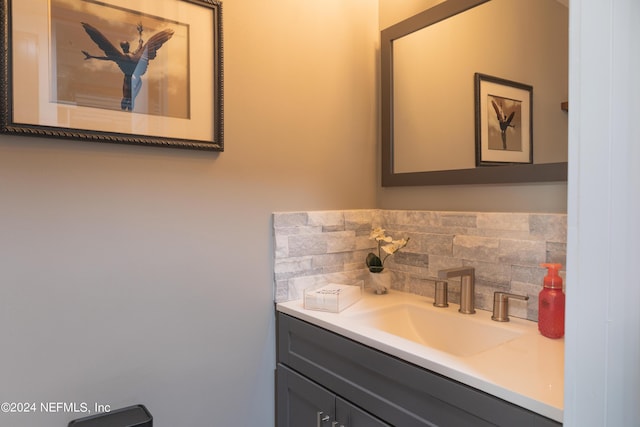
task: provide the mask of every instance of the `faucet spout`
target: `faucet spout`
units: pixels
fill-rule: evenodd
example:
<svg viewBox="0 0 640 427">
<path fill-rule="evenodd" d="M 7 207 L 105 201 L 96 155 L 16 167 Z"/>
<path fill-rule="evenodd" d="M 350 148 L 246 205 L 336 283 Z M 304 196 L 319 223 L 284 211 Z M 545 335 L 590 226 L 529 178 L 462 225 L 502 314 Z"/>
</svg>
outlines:
<svg viewBox="0 0 640 427">
<path fill-rule="evenodd" d="M 460 300 L 460 305 L 459 312 L 465 314 L 475 314 L 475 269 L 472 267 L 459 267 L 457 268 L 443 269 L 438 272 L 438 279 L 443 280 L 455 277 L 461 277 Z"/>
<path fill-rule="evenodd" d="M 469 275 L 474 276 L 475 269 L 472 267 L 457 267 L 455 268 L 444 269 L 438 271 L 438 279 L 445 280 L 449 278 L 458 277 Z"/>
</svg>

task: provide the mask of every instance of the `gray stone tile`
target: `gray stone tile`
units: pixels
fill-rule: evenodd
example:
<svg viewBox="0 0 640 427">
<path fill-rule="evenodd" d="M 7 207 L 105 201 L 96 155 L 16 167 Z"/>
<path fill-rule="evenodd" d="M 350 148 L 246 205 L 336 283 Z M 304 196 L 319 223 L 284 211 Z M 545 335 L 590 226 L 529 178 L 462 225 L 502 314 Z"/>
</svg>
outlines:
<svg viewBox="0 0 640 427">
<path fill-rule="evenodd" d="M 273 214 L 273 220 L 274 228 L 286 228 L 290 227 L 303 226 L 307 225 L 307 220 L 308 216 L 307 212 L 277 212 Z"/>
<path fill-rule="evenodd" d="M 274 255 L 276 259 L 288 257 L 289 256 L 288 237 L 286 236 L 274 236 Z"/>
<path fill-rule="evenodd" d="M 404 224 L 415 226 L 417 225 L 429 227 L 430 226 L 436 226 L 440 225 L 440 216 L 438 212 L 430 211 L 420 211 L 412 210 L 407 212 Z"/>
<path fill-rule="evenodd" d="M 492 263 L 480 261 L 475 261 L 469 264 L 475 268 L 475 272 L 476 280 L 481 281 L 486 281 L 502 285 L 508 287 L 511 280 L 511 266 L 501 263 Z"/>
<path fill-rule="evenodd" d="M 377 245 L 375 240 L 369 239 L 369 234 L 365 236 L 356 235 L 354 240 L 355 244 L 355 250 L 360 250 L 367 249 L 368 251 L 372 251 L 377 248 Z"/>
<path fill-rule="evenodd" d="M 473 236 L 466 236 L 458 235 L 454 237 L 453 244 L 453 256 L 456 258 L 462 258 L 470 260 L 478 260 L 491 262 L 495 262 L 498 258 L 499 240 L 492 238 Z"/>
<path fill-rule="evenodd" d="M 563 268 L 566 264 L 566 243 L 547 242 L 546 247 L 546 263 L 558 263 L 563 265 Z"/>
<path fill-rule="evenodd" d="M 530 265 L 537 265 L 543 262 L 546 258 L 546 245 L 544 241 L 517 240 L 501 239 L 497 253 L 498 253 L 498 262 L 509 264 Z"/>
<path fill-rule="evenodd" d="M 331 232 L 343 231 L 345 230 L 344 225 L 330 225 L 328 226 L 323 226 L 322 228 L 322 232 L 326 233 Z"/>
<path fill-rule="evenodd" d="M 322 274 L 326 274 L 341 273 L 345 271 L 344 265 L 340 264 L 342 265 L 328 265 L 321 267 L 322 269 Z"/>
<path fill-rule="evenodd" d="M 335 232 L 329 233 L 324 233 L 326 241 L 326 252 L 330 253 L 352 251 L 356 249 L 356 241 L 355 234 L 352 230 L 350 231 Z"/>
<path fill-rule="evenodd" d="M 404 281 L 402 290 L 410 293 L 427 297 L 433 300 L 435 290 L 435 281 L 411 276 L 406 276 Z"/>
<path fill-rule="evenodd" d="M 364 262 L 350 262 L 344 264 L 344 271 L 350 271 L 361 270 L 366 267 Z"/>
<path fill-rule="evenodd" d="M 352 230 L 354 231 L 356 236 L 359 237 L 363 237 L 368 238 L 372 229 L 368 228 L 364 229 L 365 228 L 360 229 L 346 228 L 346 230 Z"/>
<path fill-rule="evenodd" d="M 351 210 L 347 211 L 344 211 L 345 230 L 363 230 L 370 231 L 372 228 L 372 223 L 376 214 L 377 210 Z"/>
<path fill-rule="evenodd" d="M 321 267 L 338 266 L 343 267 L 345 263 L 351 259 L 351 253 L 342 252 L 340 253 L 332 253 L 316 255 L 312 255 L 312 263 L 311 261 L 313 267 Z"/>
<path fill-rule="evenodd" d="M 392 260 L 394 264 L 401 264 L 419 267 L 428 268 L 429 264 L 428 259 L 428 255 L 421 253 L 414 253 L 402 251 L 399 251 L 392 256 Z"/>
<path fill-rule="evenodd" d="M 299 256 L 304 256 L 328 253 L 328 242 L 327 237 L 328 233 L 320 233 L 322 234 L 304 235 L 295 235 L 289 237 L 289 255 L 294 257 Z"/>
<path fill-rule="evenodd" d="M 276 260 L 274 264 L 274 273 L 277 275 L 281 273 L 295 273 L 312 270 L 313 267 L 312 262 L 313 258 L 310 256 L 306 256 L 302 257 L 288 258 L 281 260 Z"/>
<path fill-rule="evenodd" d="M 530 225 L 530 232 L 532 235 L 541 236 L 548 241 L 557 242 L 566 242 L 567 238 L 567 219 L 565 214 L 531 214 Z"/>
<path fill-rule="evenodd" d="M 298 271 L 294 271 L 278 273 L 275 273 L 275 280 L 290 280 L 295 278 L 311 276 L 318 275 L 324 273 L 323 268 L 313 268 L 313 269 Z"/>
<path fill-rule="evenodd" d="M 477 220 L 478 216 L 474 213 L 461 213 L 463 212 L 449 213 L 443 212 L 439 214 L 440 220 L 438 225 L 445 227 L 454 227 L 477 228 Z"/>
<path fill-rule="evenodd" d="M 407 211 L 393 210 L 383 210 L 380 215 L 378 219 L 380 222 L 380 226 L 384 228 L 388 226 L 388 224 L 406 224 Z"/>
<path fill-rule="evenodd" d="M 414 235 L 409 243 L 414 248 L 414 251 L 429 254 L 448 256 L 452 256 L 453 252 L 453 246 L 454 236 L 445 234 L 418 233 Z"/>
<path fill-rule="evenodd" d="M 470 229 L 466 230 L 465 234 L 483 237 L 504 238 L 520 240 L 544 240 L 542 237 L 532 236 L 528 230 L 505 230 L 497 229 L 481 228 L 476 229 Z"/>
<path fill-rule="evenodd" d="M 537 285 L 529 283 L 525 283 L 516 281 L 512 281 L 511 286 L 511 292 L 516 294 L 529 296 L 530 298 L 534 297 L 538 298 L 537 297 L 543 287 L 542 284 Z"/>
<path fill-rule="evenodd" d="M 477 213 L 477 225 L 479 229 L 485 229 L 511 231 L 522 231 L 529 232 L 529 214 L 523 213 Z"/>
<path fill-rule="evenodd" d="M 430 279 L 434 278 L 430 274 L 429 269 L 423 267 L 404 264 L 389 263 L 387 268 L 394 272 L 403 274 L 403 277 L 410 277 L 422 279 Z"/>
<path fill-rule="evenodd" d="M 531 267 L 514 265 L 511 268 L 512 282 L 517 283 L 529 284 L 535 286 L 542 286 L 542 281 L 544 277 L 546 270 L 538 266 L 529 266 Z"/>
<path fill-rule="evenodd" d="M 297 226 L 295 227 L 285 227 L 274 229 L 274 235 L 279 236 L 299 235 L 308 234 L 318 234 L 323 232 L 322 226 Z"/>
<path fill-rule="evenodd" d="M 437 213 L 429 211 L 382 211 L 382 223 L 384 227 L 393 228 L 395 227 L 409 231 L 419 231 L 427 227 L 439 226 L 439 218 Z"/>
<path fill-rule="evenodd" d="M 340 230 L 344 230 L 345 222 L 344 215 L 343 211 L 312 211 L 307 213 L 308 217 L 307 224 L 313 226 L 320 226 L 324 228 L 336 228 Z"/>
</svg>

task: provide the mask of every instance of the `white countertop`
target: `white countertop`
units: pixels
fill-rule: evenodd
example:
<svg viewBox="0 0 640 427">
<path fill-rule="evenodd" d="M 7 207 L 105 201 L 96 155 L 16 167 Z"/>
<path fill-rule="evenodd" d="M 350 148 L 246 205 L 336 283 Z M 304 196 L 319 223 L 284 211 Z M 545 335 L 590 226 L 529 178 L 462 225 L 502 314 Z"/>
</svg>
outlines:
<svg viewBox="0 0 640 427">
<path fill-rule="evenodd" d="M 518 337 L 491 349 L 466 357 L 455 356 L 354 321 L 353 318 L 369 311 L 404 303 L 432 305 L 433 299 L 393 290 L 387 295 L 375 295 L 366 289 L 361 300 L 339 313 L 308 310 L 304 309 L 302 300 L 291 301 L 277 304 L 277 310 L 349 338 L 478 389 L 559 422 L 563 421 L 563 391 L 564 339 L 554 340 L 543 337 L 537 330 L 537 323 L 512 317 L 509 323 L 492 322 L 490 312 L 476 309 L 476 314 L 468 315 L 457 313 L 458 306 L 454 304 L 436 310 L 447 310 L 458 316 L 468 316 L 473 322 L 489 322 L 521 332 Z"/>
</svg>

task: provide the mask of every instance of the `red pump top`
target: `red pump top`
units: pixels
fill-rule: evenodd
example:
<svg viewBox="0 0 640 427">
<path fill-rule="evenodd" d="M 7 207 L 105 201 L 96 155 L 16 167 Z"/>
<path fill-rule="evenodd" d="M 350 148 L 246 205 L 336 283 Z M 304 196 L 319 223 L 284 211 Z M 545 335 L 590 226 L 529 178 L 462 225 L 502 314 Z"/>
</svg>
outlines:
<svg viewBox="0 0 640 427">
<path fill-rule="evenodd" d="M 544 287 L 551 289 L 562 289 L 563 285 L 562 278 L 558 275 L 558 271 L 562 266 L 562 264 L 548 263 L 544 263 L 539 265 L 548 269 L 548 273 L 544 278 Z"/>
</svg>

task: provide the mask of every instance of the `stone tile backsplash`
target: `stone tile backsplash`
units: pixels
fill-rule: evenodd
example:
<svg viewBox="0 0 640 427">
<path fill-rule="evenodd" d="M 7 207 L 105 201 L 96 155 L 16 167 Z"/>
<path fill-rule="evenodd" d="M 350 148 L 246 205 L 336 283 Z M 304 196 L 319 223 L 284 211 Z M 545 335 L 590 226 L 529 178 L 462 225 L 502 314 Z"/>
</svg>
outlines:
<svg viewBox="0 0 640 427">
<path fill-rule="evenodd" d="M 348 283 L 363 279 L 367 288 L 369 284 L 369 273 L 364 263 L 367 253 L 375 248 L 375 242 L 368 238 L 372 227 L 382 226 L 394 239 L 409 236 L 409 245 L 386 260 L 385 266 L 393 275 L 392 289 L 433 297 L 435 276 L 440 269 L 462 266 L 474 266 L 476 273 L 476 308 L 486 310 L 492 309 L 494 291 L 506 291 L 530 296 L 528 301 L 510 300 L 510 315 L 537 321 L 538 296 L 546 270 L 538 265 L 544 262 L 561 263 L 563 275 L 566 256 L 566 214 L 409 211 L 372 209 L 364 210 L 292 212 L 273 213 L 275 253 L 274 266 L 276 302 L 301 298 L 305 288 L 324 282 Z M 459 281 L 453 280 L 449 282 L 449 302 L 459 302 Z"/>
</svg>

